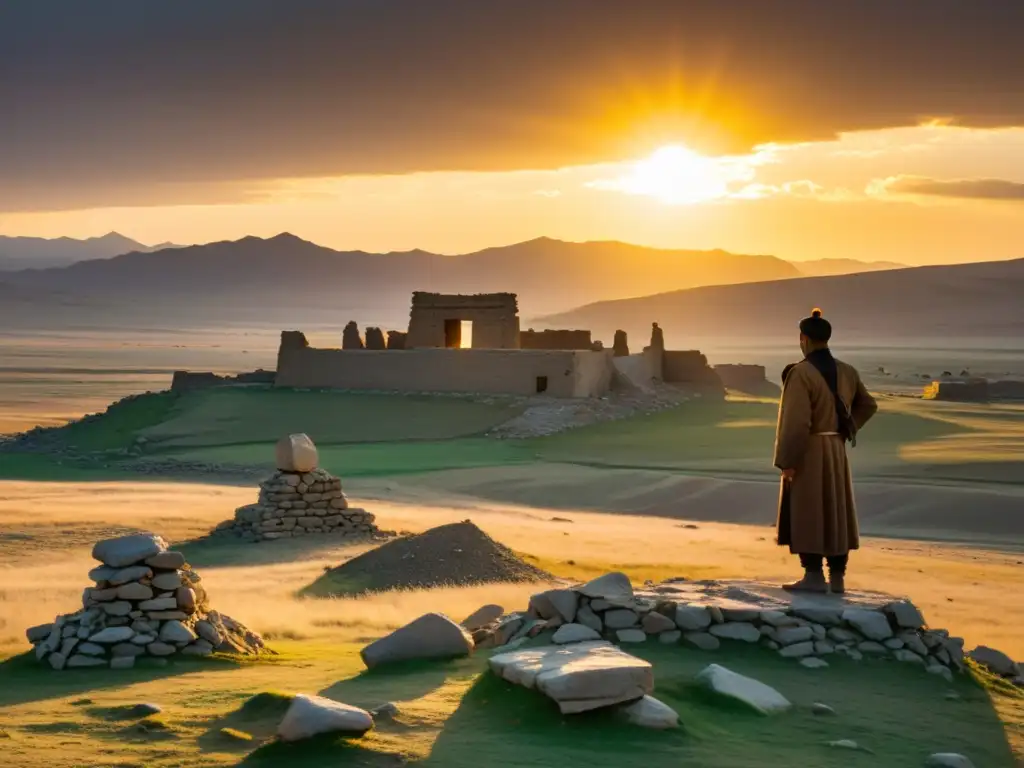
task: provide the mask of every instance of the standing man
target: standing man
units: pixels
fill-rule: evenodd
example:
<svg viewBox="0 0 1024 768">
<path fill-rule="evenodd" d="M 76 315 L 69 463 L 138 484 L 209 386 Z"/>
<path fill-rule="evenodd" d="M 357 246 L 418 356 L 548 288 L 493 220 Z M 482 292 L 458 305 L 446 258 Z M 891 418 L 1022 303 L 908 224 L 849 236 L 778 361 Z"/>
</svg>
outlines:
<svg viewBox="0 0 1024 768">
<path fill-rule="evenodd" d="M 784 585 L 786 590 L 843 593 L 845 589 L 844 579 L 849 551 L 859 548 L 859 535 L 850 467 L 846 453 L 846 441 L 855 443 L 856 434 L 877 411 L 877 405 L 853 367 L 834 358 L 828 346 L 832 331 L 830 324 L 817 309 L 800 322 L 800 346 L 805 358 L 790 369 L 784 381 L 775 442 L 774 464 L 782 473 L 777 530 L 777 542 L 799 556 L 805 575 L 798 582 Z M 822 560 L 828 560 L 829 583 L 825 579 Z"/>
</svg>

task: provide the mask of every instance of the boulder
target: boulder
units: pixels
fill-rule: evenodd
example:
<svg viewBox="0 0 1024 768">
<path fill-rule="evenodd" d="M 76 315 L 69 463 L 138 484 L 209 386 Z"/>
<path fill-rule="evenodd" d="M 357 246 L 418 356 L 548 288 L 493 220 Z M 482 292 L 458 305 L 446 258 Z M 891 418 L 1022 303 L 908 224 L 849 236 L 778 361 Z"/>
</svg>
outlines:
<svg viewBox="0 0 1024 768">
<path fill-rule="evenodd" d="M 172 572 L 163 573 L 153 577 L 151 583 L 154 588 L 161 591 L 171 591 L 175 590 L 182 585 L 181 577 L 177 571 Z"/>
<path fill-rule="evenodd" d="M 53 623 L 49 624 L 37 625 L 26 630 L 26 635 L 28 642 L 34 644 L 47 638 L 51 633 L 53 629 Z"/>
<path fill-rule="evenodd" d="M 492 672 L 510 682 L 540 691 L 558 703 L 561 712 L 566 714 L 581 712 L 639 699 L 653 690 L 653 670 L 651 664 L 628 654 L 605 640 L 560 646 L 554 645 L 513 651 L 493 656 L 488 662 Z"/>
<path fill-rule="evenodd" d="M 275 445 L 275 456 L 277 468 L 286 472 L 297 472 L 301 473 L 310 472 L 318 467 L 318 452 L 313 442 L 306 434 L 298 433 L 281 438 Z"/>
<path fill-rule="evenodd" d="M 577 611 L 575 622 L 582 624 L 600 633 L 603 629 L 603 623 L 600 617 L 588 606 L 580 606 Z"/>
<path fill-rule="evenodd" d="M 74 655 L 67 659 L 66 666 L 70 668 L 77 668 L 90 667 L 105 666 L 109 663 L 106 659 L 94 656 L 78 655 Z"/>
<path fill-rule="evenodd" d="M 556 612 L 565 622 L 570 623 L 575 620 L 579 601 L 579 594 L 573 590 L 567 589 L 549 590 L 546 594 L 549 602 Z"/>
<path fill-rule="evenodd" d="M 646 641 L 647 637 L 646 633 L 642 629 L 634 628 L 625 628 L 616 631 L 616 639 L 621 643 L 641 643 Z"/>
<path fill-rule="evenodd" d="M 107 627 L 92 635 L 88 638 L 90 643 L 109 644 L 113 644 L 128 641 L 136 634 L 130 627 L 124 626 L 122 627 Z"/>
<path fill-rule="evenodd" d="M 709 628 L 709 632 L 713 635 L 719 638 L 739 640 L 750 643 L 755 643 L 759 641 L 761 637 L 760 631 L 752 624 L 743 622 L 732 622 L 734 623 L 717 624 Z"/>
<path fill-rule="evenodd" d="M 877 641 L 882 641 L 893 636 L 893 632 L 885 614 L 877 611 L 863 609 L 849 608 L 843 612 L 842 619 L 870 640 Z"/>
<path fill-rule="evenodd" d="M 159 640 L 166 643 L 190 643 L 197 638 L 195 632 L 180 621 L 176 620 L 169 620 L 162 625 L 159 632 Z"/>
<path fill-rule="evenodd" d="M 907 663 L 912 663 L 924 665 L 926 661 L 920 656 L 911 650 L 905 649 L 898 649 L 893 651 L 893 655 L 896 660 Z"/>
<path fill-rule="evenodd" d="M 612 572 L 599 577 L 576 589 L 577 592 L 591 599 L 600 598 L 608 600 L 632 600 L 634 595 L 631 583 L 626 575 L 620 572 Z"/>
<path fill-rule="evenodd" d="M 736 700 L 763 714 L 772 714 L 786 711 L 793 705 L 776 690 L 756 680 L 743 676 L 717 664 L 711 664 L 697 675 L 696 680 L 716 694 Z"/>
<path fill-rule="evenodd" d="M 460 623 L 467 631 L 472 632 L 488 625 L 500 619 L 504 614 L 504 607 L 494 604 L 487 604 L 476 610 Z"/>
<path fill-rule="evenodd" d="M 805 641 L 783 647 L 778 651 L 779 655 L 785 658 L 800 658 L 813 655 L 815 651 L 815 646 L 813 641 Z"/>
<path fill-rule="evenodd" d="M 996 674 L 1002 676 L 1016 676 L 1017 672 L 1017 668 L 1013 660 L 1005 654 L 995 649 L 985 646 L 979 646 L 966 655 L 980 665 L 984 666 Z"/>
<path fill-rule="evenodd" d="M 655 611 L 651 611 L 643 616 L 641 623 L 642 629 L 649 634 L 657 634 L 676 630 L 676 625 L 671 619 Z"/>
<path fill-rule="evenodd" d="M 135 581 L 148 578 L 152 575 L 152 571 L 148 566 L 142 565 L 134 565 L 119 569 L 108 575 L 106 580 L 110 586 L 114 586 L 123 585 Z"/>
<path fill-rule="evenodd" d="M 695 647 L 701 650 L 711 651 L 720 649 L 721 644 L 718 638 L 711 634 L 706 632 L 687 632 L 683 634 L 683 640 Z"/>
<path fill-rule="evenodd" d="M 914 604 L 907 600 L 900 600 L 886 605 L 883 609 L 884 613 L 891 617 L 898 627 L 909 629 L 921 629 L 925 624 L 923 616 L 919 610 Z"/>
<path fill-rule="evenodd" d="M 678 628 L 686 632 L 693 632 L 703 630 L 709 627 L 712 622 L 712 617 L 706 607 L 700 606 L 680 605 L 676 607 L 675 616 L 675 622 Z"/>
<path fill-rule="evenodd" d="M 452 658 L 471 654 L 473 647 L 472 636 L 461 626 L 442 614 L 428 613 L 407 625 L 376 641 L 362 649 L 361 656 L 367 667 L 371 669 L 380 665 L 404 660 Z"/>
<path fill-rule="evenodd" d="M 600 634 L 591 628 L 581 624 L 571 623 L 563 625 L 557 629 L 552 637 L 552 642 L 560 645 L 587 641 L 600 640 Z"/>
<path fill-rule="evenodd" d="M 291 742 L 309 738 L 316 735 L 326 733 L 346 733 L 362 735 L 373 727 L 373 720 L 369 713 L 359 708 L 319 696 L 298 694 L 293 699 L 278 727 L 277 734 L 282 741 Z"/>
<path fill-rule="evenodd" d="M 669 631 L 663 632 L 658 635 L 659 642 L 663 644 L 674 644 L 680 641 L 683 633 L 678 630 L 671 630 Z"/>
<path fill-rule="evenodd" d="M 801 642 L 811 640 L 814 634 L 810 626 L 794 626 L 792 627 L 785 627 L 777 629 L 772 635 L 773 639 L 781 645 L 786 646 Z"/>
<path fill-rule="evenodd" d="M 100 541 L 93 547 L 92 554 L 93 558 L 112 568 L 119 568 L 132 565 L 167 549 L 167 542 L 160 536 L 150 533 L 143 533 L 124 536 Z"/>
<path fill-rule="evenodd" d="M 122 585 L 116 588 L 116 598 L 120 600 L 134 600 L 134 601 L 151 599 L 154 593 L 152 588 L 146 585 L 135 582 Z"/>
<path fill-rule="evenodd" d="M 623 629 L 635 626 L 639 623 L 639 617 L 634 611 L 627 609 L 614 609 L 606 612 L 603 617 L 605 627 L 609 629 Z"/>
<path fill-rule="evenodd" d="M 622 708 L 621 712 L 630 723 L 644 727 L 655 729 L 670 729 L 678 727 L 679 721 L 679 716 L 672 708 L 652 696 L 646 695 L 639 700 Z"/>
<path fill-rule="evenodd" d="M 184 566 L 186 562 L 184 555 L 180 552 L 174 551 L 166 551 L 148 558 L 144 561 L 146 565 L 155 568 L 170 570 L 178 569 Z"/>
</svg>

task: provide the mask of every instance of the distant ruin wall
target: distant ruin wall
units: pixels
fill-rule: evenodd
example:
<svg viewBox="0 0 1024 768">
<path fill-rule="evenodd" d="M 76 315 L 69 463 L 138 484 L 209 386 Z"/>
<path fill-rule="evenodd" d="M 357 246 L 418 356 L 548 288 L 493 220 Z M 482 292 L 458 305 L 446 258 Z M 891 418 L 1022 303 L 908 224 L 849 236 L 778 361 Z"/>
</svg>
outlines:
<svg viewBox="0 0 1024 768">
<path fill-rule="evenodd" d="M 276 377 L 275 372 L 260 369 L 252 372 L 241 373 L 235 376 L 224 376 L 209 372 L 175 371 L 172 378 L 171 392 L 181 392 L 192 391 L 220 386 L 227 386 L 241 384 L 273 384 Z"/>
<path fill-rule="evenodd" d="M 695 388 L 724 392 L 724 387 L 722 380 L 716 372 L 708 366 L 706 356 L 697 350 L 676 351 L 668 350 L 663 353 L 663 378 L 665 382 L 689 386 Z"/>
<path fill-rule="evenodd" d="M 462 392 L 523 395 L 534 395 L 543 386 L 545 395 L 556 397 L 579 397 L 600 396 L 608 391 L 611 376 L 607 353 L 583 351 L 413 349 L 401 352 L 304 348 L 282 351 L 275 385 L 281 387 L 424 392 Z"/>
<path fill-rule="evenodd" d="M 520 330 L 516 295 L 511 293 L 456 295 L 414 292 L 412 302 L 406 348 L 442 348 L 453 345 L 449 343 L 448 324 L 467 320 L 472 322 L 472 349 L 518 349 L 520 342 Z"/>
<path fill-rule="evenodd" d="M 631 355 L 613 355 L 613 365 L 618 374 L 619 380 L 623 382 L 628 386 L 647 389 L 663 380 L 663 356 L 662 351 L 646 348 L 643 352 Z"/>
<path fill-rule="evenodd" d="M 762 388 L 766 381 L 766 369 L 763 365 L 745 364 L 718 364 L 713 368 L 727 388 L 745 391 Z"/>
<path fill-rule="evenodd" d="M 520 332 L 520 348 L 535 350 L 590 350 L 593 344 L 591 330 L 556 330 L 552 329 L 539 331 L 534 331 L 533 329 Z"/>
</svg>

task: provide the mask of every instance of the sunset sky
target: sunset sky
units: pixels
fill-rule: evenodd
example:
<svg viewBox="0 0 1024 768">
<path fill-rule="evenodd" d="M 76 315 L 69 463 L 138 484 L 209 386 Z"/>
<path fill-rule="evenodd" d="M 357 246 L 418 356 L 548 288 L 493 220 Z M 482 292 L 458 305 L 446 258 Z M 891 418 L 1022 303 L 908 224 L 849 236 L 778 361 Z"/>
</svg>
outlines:
<svg viewBox="0 0 1024 768">
<path fill-rule="evenodd" d="M 188 243 L 290 232 L 337 249 L 466 251 L 543 236 L 575 240 L 615 239 L 658 246 L 770 253 L 793 259 L 840 257 L 920 263 L 1024 258 L 1024 4 L 990 0 L 917 3 L 706 0 L 504 2 L 364 0 L 178 2 L 160 5 L 108 0 L 68 14 L 66 4 L 40 0 L 0 8 L 0 234 L 89 237 L 116 230 L 142 241 Z"/>
</svg>

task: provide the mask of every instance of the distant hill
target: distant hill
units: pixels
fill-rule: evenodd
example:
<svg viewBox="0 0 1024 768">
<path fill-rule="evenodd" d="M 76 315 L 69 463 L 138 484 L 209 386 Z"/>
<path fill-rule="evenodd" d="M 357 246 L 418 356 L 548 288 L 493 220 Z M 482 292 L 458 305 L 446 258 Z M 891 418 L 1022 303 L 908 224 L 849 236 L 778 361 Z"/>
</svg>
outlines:
<svg viewBox="0 0 1024 768">
<path fill-rule="evenodd" d="M 286 233 L 266 240 L 256 237 L 145 253 L 137 252 L 76 263 L 66 267 L 5 274 L 2 279 L 13 284 L 71 292 L 97 305 L 87 322 L 177 322 L 190 324 L 257 321 L 302 327 L 303 323 L 326 322 L 340 327 L 348 319 L 399 327 L 407 324 L 410 294 L 415 290 L 461 293 L 508 291 L 519 293 L 521 315 L 547 313 L 594 301 L 644 295 L 670 288 L 799 277 L 800 271 L 789 262 L 769 255 L 743 255 L 719 251 L 660 250 L 615 242 L 570 243 L 544 238 L 459 256 L 443 256 L 420 250 L 382 254 L 334 251 Z"/>
<path fill-rule="evenodd" d="M 873 261 L 867 262 L 854 259 L 838 258 L 821 259 L 793 262 L 802 275 L 809 276 L 822 276 L 847 274 L 907 268 L 907 265 L 888 261 Z"/>
<path fill-rule="evenodd" d="M 922 267 L 837 276 L 806 278 L 664 292 L 646 297 L 596 303 L 536 320 L 538 327 L 568 327 L 591 328 L 598 338 L 609 338 L 619 328 L 648 339 L 652 322 L 658 322 L 670 341 L 691 338 L 729 340 L 795 339 L 797 321 L 819 305 L 836 329 L 836 337 L 847 341 L 927 338 L 956 339 L 1020 338 L 1024 333 L 1024 259 L 1008 261 Z"/>
<path fill-rule="evenodd" d="M 28 237 L 14 237 L 0 236 L 0 271 L 8 271 L 30 269 L 41 269 L 66 266 L 79 261 L 106 258 L 134 251 L 142 252 L 177 246 L 167 243 L 151 247 L 112 231 L 104 236 L 79 240 L 66 237 L 51 239 Z"/>
</svg>

